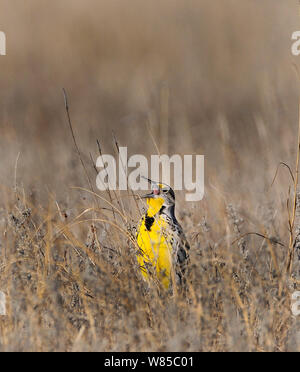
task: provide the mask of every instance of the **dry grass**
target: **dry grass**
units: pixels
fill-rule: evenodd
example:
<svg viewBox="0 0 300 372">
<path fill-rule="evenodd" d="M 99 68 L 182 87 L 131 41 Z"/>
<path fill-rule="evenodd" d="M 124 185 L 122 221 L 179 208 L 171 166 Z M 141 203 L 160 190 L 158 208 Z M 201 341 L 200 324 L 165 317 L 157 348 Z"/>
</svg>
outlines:
<svg viewBox="0 0 300 372">
<path fill-rule="evenodd" d="M 283 161 L 293 169 L 297 157 L 298 83 L 290 55 L 290 34 L 299 28 L 295 1 L 251 1 L 219 1 L 213 6 L 209 0 L 176 2 L 165 0 L 159 5 L 153 1 L 55 1 L 49 2 L 30 0 L 16 7 L 12 2 L 0 0 L 6 18 L 1 26 L 7 34 L 8 56 L 1 58 L 0 165 L 0 290 L 6 293 L 8 301 L 8 315 L 0 318 L 0 351 L 300 351 L 299 320 L 291 315 L 291 294 L 299 285 L 299 261 L 296 253 L 291 267 L 288 263 L 294 240 L 299 250 L 299 212 L 294 208 L 295 190 L 288 169 L 282 165 L 272 187 L 272 181 L 278 164 Z M 206 155 L 206 198 L 201 203 L 186 203 L 179 192 L 177 214 L 192 246 L 188 296 L 171 296 L 163 293 L 154 281 L 148 289 L 137 270 L 132 226 L 138 221 L 142 205 L 137 205 L 127 193 L 93 194 L 74 148 L 66 120 L 61 87 L 67 88 L 75 135 L 93 188 L 96 174 L 89 158 L 98 156 L 97 137 L 105 153 L 115 153 L 111 130 L 115 132 L 119 143 L 128 147 L 130 153 L 152 154 L 158 150 L 145 134 L 150 129 L 160 151 Z M 159 141 L 159 133 L 165 133 L 168 125 L 168 140 Z"/>
</svg>

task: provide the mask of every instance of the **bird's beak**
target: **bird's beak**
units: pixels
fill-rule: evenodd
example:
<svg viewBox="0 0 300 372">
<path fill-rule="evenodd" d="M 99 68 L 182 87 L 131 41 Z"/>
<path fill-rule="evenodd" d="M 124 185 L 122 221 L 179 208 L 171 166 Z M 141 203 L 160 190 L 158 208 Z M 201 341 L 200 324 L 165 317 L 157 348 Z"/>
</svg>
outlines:
<svg viewBox="0 0 300 372">
<path fill-rule="evenodd" d="M 150 179 L 143 176 L 140 176 L 144 179 L 147 180 L 147 181 L 151 187 L 154 185 L 158 185 L 157 182 L 153 181 Z"/>
<path fill-rule="evenodd" d="M 154 190 L 152 192 L 141 197 L 143 199 L 151 199 L 155 198 L 155 196 L 159 195 L 160 192 L 158 184 L 150 179 L 145 177 L 142 178 L 146 179 L 151 186 L 151 187 L 155 186 Z"/>
<path fill-rule="evenodd" d="M 141 196 L 142 199 L 150 199 L 155 197 L 153 193 L 151 193 Z"/>
</svg>

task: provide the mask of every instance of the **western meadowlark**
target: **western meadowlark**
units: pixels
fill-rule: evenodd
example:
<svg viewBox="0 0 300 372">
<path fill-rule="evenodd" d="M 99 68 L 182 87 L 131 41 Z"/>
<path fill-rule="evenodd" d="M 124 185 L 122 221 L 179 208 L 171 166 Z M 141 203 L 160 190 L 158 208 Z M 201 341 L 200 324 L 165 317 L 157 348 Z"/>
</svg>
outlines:
<svg viewBox="0 0 300 372">
<path fill-rule="evenodd" d="M 152 192 L 142 197 L 147 201 L 148 208 L 140 222 L 137 234 L 137 242 L 140 250 L 137 256 L 138 262 L 143 275 L 147 280 L 149 277 L 149 272 L 147 268 L 151 268 L 155 270 L 158 278 L 164 287 L 168 289 L 175 278 L 176 285 L 182 285 L 187 264 L 189 259 L 188 252 L 190 247 L 182 229 L 175 216 L 175 194 L 171 187 L 167 185 L 158 183 L 148 180 L 151 185 Z"/>
</svg>

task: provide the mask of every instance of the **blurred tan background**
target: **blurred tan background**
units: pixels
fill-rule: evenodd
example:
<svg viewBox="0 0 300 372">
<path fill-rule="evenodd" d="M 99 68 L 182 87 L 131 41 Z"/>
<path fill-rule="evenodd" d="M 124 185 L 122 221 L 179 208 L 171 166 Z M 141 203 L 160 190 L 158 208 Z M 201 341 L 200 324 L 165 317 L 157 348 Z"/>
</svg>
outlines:
<svg viewBox="0 0 300 372">
<path fill-rule="evenodd" d="M 299 63 L 291 54 L 291 33 L 300 28 L 297 1 L 255 0 L 165 0 L 161 1 L 127 0 L 55 0 L 51 1 L 39 0 L 16 1 L 0 0 L 0 30 L 5 32 L 7 37 L 7 57 L 0 57 L 0 127 L 1 185 L 13 187 L 14 183 L 14 166 L 19 152 L 18 181 L 30 190 L 35 189 L 41 193 L 50 190 L 62 198 L 71 186 L 87 186 L 68 130 L 63 103 L 62 86 L 67 90 L 75 133 L 81 150 L 88 164 L 90 153 L 97 157 L 96 138 L 100 140 L 104 152 L 113 153 L 112 129 L 121 145 L 128 146 L 130 153 L 155 154 L 155 148 L 147 130 L 147 124 L 151 128 L 162 151 L 164 143 L 159 137 L 159 130 L 164 132 L 168 121 L 168 153 L 204 154 L 206 158 L 206 187 L 220 187 L 229 194 L 233 191 L 241 198 L 264 191 L 271 181 L 278 163 L 284 161 L 293 165 L 296 148 L 297 127 L 298 83 L 293 63 Z M 283 170 L 279 177 L 279 183 L 285 191 L 289 180 Z"/>
</svg>

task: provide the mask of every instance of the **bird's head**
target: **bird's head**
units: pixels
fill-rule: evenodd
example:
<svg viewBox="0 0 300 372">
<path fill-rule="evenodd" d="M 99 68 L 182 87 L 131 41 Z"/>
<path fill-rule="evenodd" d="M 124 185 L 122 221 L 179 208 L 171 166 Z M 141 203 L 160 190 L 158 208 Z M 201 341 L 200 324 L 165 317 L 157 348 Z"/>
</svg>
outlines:
<svg viewBox="0 0 300 372">
<path fill-rule="evenodd" d="M 148 208 L 147 214 L 151 217 L 155 215 L 163 208 L 169 209 L 170 208 L 174 208 L 175 204 L 175 194 L 172 188 L 165 184 L 155 182 L 149 179 L 147 179 L 151 187 L 152 192 L 141 197 L 147 200 Z"/>
</svg>

